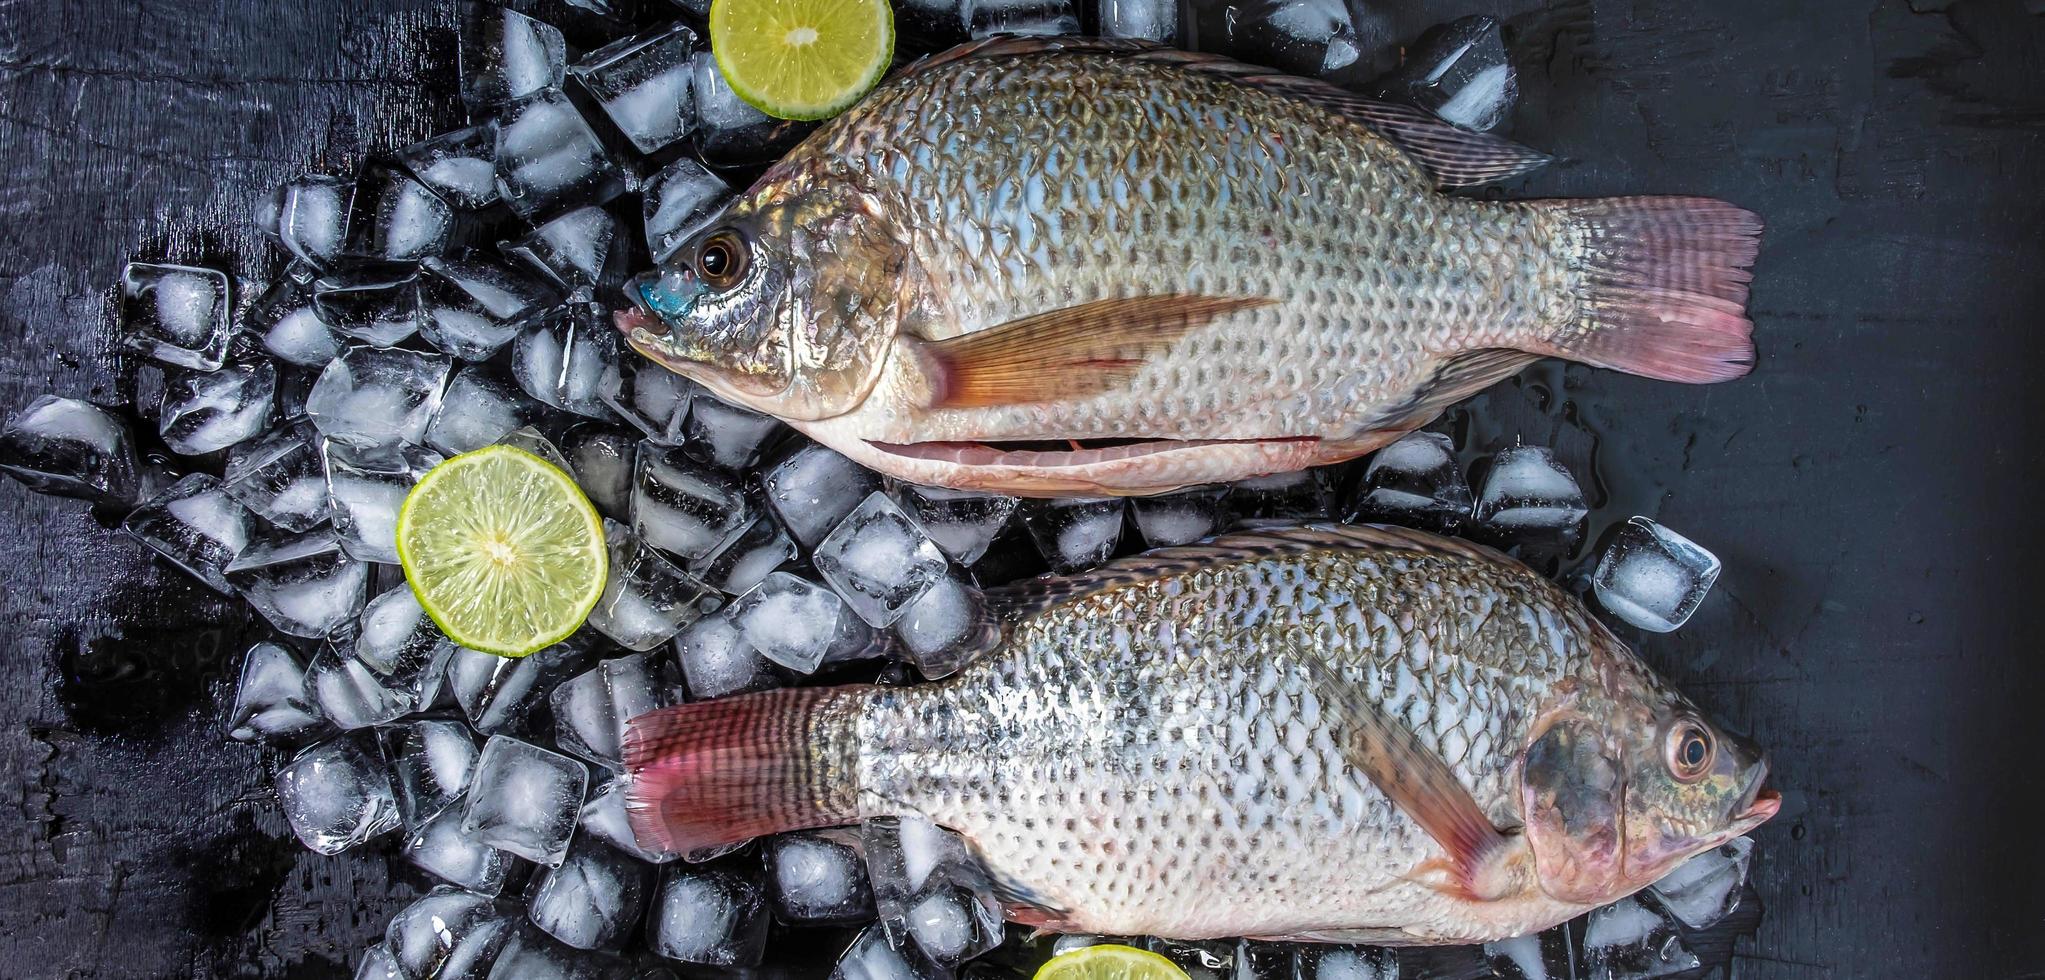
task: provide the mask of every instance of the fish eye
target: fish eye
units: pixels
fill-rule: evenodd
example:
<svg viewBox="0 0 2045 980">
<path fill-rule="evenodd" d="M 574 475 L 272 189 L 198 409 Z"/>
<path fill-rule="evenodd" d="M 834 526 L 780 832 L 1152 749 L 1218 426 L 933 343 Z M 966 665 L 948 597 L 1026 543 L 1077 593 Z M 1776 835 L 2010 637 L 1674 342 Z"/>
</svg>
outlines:
<svg viewBox="0 0 2045 980">
<path fill-rule="evenodd" d="M 1694 722 L 1685 721 L 1677 724 L 1669 733 L 1667 747 L 1667 763 L 1672 773 L 1681 781 L 1695 781 L 1710 771 L 1715 752 L 1715 745 L 1708 731 Z"/>
<path fill-rule="evenodd" d="M 708 236 L 698 250 L 695 265 L 699 278 L 716 289 L 728 289 L 745 275 L 748 253 L 738 235 L 727 229 Z"/>
</svg>

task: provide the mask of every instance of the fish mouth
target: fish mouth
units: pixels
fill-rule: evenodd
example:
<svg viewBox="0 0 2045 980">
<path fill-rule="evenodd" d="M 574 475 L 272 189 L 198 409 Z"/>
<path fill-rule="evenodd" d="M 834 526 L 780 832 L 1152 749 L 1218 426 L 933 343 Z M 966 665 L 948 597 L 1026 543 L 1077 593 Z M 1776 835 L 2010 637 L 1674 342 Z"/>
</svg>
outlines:
<svg viewBox="0 0 2045 980">
<path fill-rule="evenodd" d="M 628 338 L 632 336 L 635 330 L 645 330 L 651 333 L 664 332 L 666 328 L 663 322 L 655 315 L 635 305 L 614 312 L 612 318 L 614 327 Z"/>
<path fill-rule="evenodd" d="M 1779 812 L 1782 802 L 1780 793 L 1764 785 L 1769 770 L 1765 763 L 1760 763 L 1750 778 L 1744 795 L 1745 803 L 1733 818 L 1739 833 L 1744 833 L 1774 817 Z"/>
<path fill-rule="evenodd" d="M 902 444 L 867 440 L 867 444 L 875 450 L 905 459 L 972 467 L 996 467 L 1016 469 L 1052 469 L 1086 467 L 1107 463 L 1122 462 L 1171 452 L 1219 446 L 1266 446 L 1319 441 L 1313 437 L 1289 437 L 1270 439 L 1214 439 L 1210 440 L 1140 439 L 940 441 Z"/>
</svg>

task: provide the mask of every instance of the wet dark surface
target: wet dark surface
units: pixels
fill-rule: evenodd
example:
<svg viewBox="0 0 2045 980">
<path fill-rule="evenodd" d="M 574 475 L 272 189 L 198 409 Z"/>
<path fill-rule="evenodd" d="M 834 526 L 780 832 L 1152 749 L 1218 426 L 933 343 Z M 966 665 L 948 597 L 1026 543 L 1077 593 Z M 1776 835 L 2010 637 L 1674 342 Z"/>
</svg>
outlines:
<svg viewBox="0 0 2045 980">
<path fill-rule="evenodd" d="M 2040 576 L 2038 379 L 2045 269 L 2045 21 L 2012 0 L 1554 5 L 1444 0 L 1386 8 L 1387 37 L 1411 37 L 1430 22 L 1486 10 L 1507 17 L 1524 77 L 1515 135 L 1571 159 L 1513 194 L 1704 193 L 1752 207 L 1770 222 L 1752 301 L 1764 358 L 1748 381 L 1693 389 L 1578 368 L 1540 365 L 1449 417 L 1471 453 L 1520 442 L 1552 445 L 1593 489 L 1596 529 L 1637 512 L 1652 515 L 1718 552 L 1725 575 L 1690 627 L 1642 642 L 1645 655 L 1697 699 L 1771 747 L 1786 800 L 1781 817 L 1757 834 L 1755 882 L 1768 913 L 1731 968 L 1735 977 L 2045 976 L 2045 853 L 2036 844 L 2045 680 L 2032 624 Z M 273 756 L 220 735 L 234 666 L 262 625 L 95 522 L 79 503 L 37 497 L 8 481 L 0 490 L 0 925 L 0 976 L 340 976 L 421 883 L 377 857 L 318 858 L 297 846 L 269 794 Z M 367 150 L 387 149 L 456 123 L 449 9 L 429 2 L 0 0 L 0 414 L 47 390 L 117 404 L 132 390 L 100 306 L 129 255 L 212 259 L 255 277 L 269 271 L 245 217 L 268 186 L 307 166 L 349 171 Z"/>
</svg>

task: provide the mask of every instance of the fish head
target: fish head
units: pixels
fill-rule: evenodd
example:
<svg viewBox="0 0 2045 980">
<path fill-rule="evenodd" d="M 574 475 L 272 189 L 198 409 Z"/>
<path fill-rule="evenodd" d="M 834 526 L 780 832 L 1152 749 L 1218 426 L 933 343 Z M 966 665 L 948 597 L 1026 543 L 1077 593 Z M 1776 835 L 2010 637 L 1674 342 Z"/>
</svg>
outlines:
<svg viewBox="0 0 2045 980">
<path fill-rule="evenodd" d="M 1764 786 L 1768 767 L 1759 747 L 1713 722 L 1685 698 L 1644 677 L 1609 702 L 1572 702 L 1545 715 L 1523 758 L 1520 773 L 1523 818 L 1542 890 L 1557 900 L 1602 905 L 1653 883 L 1690 857 L 1757 828 L 1779 810 L 1780 796 Z"/>
<path fill-rule="evenodd" d="M 740 199 L 679 248 L 663 266 L 632 280 L 625 290 L 635 305 L 614 315 L 630 346 L 663 366 L 701 384 L 725 400 L 789 420 L 806 421 L 833 417 L 857 408 L 878 381 L 900 321 L 900 245 L 880 226 L 867 202 L 826 191 L 793 192 L 771 188 Z"/>
</svg>

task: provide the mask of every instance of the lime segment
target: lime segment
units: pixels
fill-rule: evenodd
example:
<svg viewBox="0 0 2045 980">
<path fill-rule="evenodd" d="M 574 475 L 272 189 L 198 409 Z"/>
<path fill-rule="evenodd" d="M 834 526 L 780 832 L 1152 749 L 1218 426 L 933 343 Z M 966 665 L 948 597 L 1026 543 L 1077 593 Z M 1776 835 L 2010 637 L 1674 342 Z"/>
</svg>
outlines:
<svg viewBox="0 0 2045 980">
<path fill-rule="evenodd" d="M 574 481 L 558 467 L 526 451 L 497 444 L 451 458 L 430 470 L 406 496 L 397 521 L 397 548 L 408 582 L 425 611 L 449 638 L 464 647 L 508 657 L 525 656 L 565 639 L 581 626 L 605 589 L 608 557 L 601 519 Z"/>
<path fill-rule="evenodd" d="M 1103 944 L 1071 950 L 1052 958 L 1036 971 L 1032 980 L 1189 980 L 1188 974 L 1168 959 L 1158 954 L 1123 945 Z"/>
<path fill-rule="evenodd" d="M 891 62 L 894 39 L 892 10 L 887 0 L 713 0 L 708 29 L 715 60 L 726 82 L 738 96 L 773 117 L 808 120 L 827 118 L 846 109 L 878 82 Z"/>
</svg>

